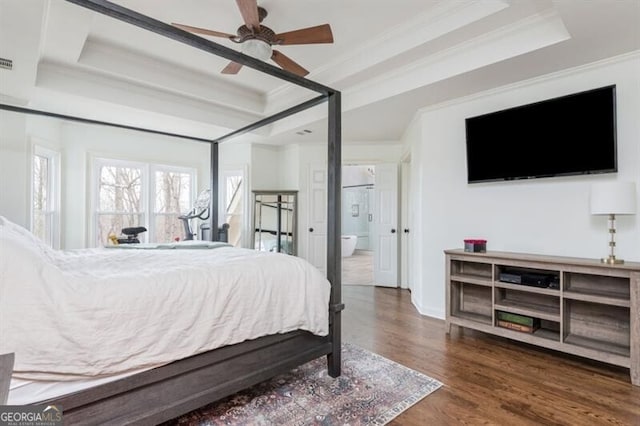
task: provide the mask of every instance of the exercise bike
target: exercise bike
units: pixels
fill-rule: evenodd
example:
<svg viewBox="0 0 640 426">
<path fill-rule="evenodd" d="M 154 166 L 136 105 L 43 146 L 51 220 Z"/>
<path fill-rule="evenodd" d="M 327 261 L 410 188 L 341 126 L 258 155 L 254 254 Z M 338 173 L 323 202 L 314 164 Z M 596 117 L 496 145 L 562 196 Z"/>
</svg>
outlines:
<svg viewBox="0 0 640 426">
<path fill-rule="evenodd" d="M 192 219 L 199 219 L 205 221 L 210 218 L 210 199 L 211 193 L 209 189 L 200 192 L 192 209 L 186 214 L 178 217 L 183 221 L 185 236 L 184 240 L 192 240 L 197 236 L 192 227 L 191 222 Z M 200 232 L 200 240 L 208 241 L 211 240 L 211 228 L 209 223 L 205 222 L 200 224 L 199 228 Z M 224 242 L 228 242 L 228 234 L 229 224 L 225 223 L 218 228 L 218 241 Z"/>
<path fill-rule="evenodd" d="M 192 225 L 191 223 L 193 219 L 207 220 L 210 216 L 210 189 L 202 190 L 197 198 L 193 208 L 186 214 L 179 216 L 179 219 L 182 220 L 185 234 L 184 240 L 193 240 L 197 233 L 192 229 Z M 202 238 L 204 231 L 209 229 L 209 225 L 203 222 L 200 226 L 201 240 L 206 238 Z"/>
</svg>

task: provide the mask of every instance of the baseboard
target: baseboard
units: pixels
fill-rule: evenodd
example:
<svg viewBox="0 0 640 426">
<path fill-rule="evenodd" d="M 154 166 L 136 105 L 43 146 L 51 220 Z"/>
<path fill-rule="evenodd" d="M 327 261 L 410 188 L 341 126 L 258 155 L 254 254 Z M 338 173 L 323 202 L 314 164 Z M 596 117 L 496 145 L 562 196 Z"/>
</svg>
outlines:
<svg viewBox="0 0 640 426">
<path fill-rule="evenodd" d="M 431 307 L 422 307 L 414 297 L 414 293 L 412 291 L 411 297 L 411 301 L 421 315 L 430 317 L 438 319 L 444 320 L 446 315 L 444 309 L 437 308 Z"/>
</svg>

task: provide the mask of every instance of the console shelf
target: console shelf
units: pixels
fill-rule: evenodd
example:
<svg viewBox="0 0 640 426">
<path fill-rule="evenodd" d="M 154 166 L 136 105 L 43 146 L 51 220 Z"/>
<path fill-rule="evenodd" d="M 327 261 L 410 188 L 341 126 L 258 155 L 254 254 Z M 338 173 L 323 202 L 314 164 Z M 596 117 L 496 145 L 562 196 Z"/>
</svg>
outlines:
<svg viewBox="0 0 640 426">
<path fill-rule="evenodd" d="M 560 333 L 557 331 L 542 328 L 537 330 L 533 333 L 534 338 L 535 337 L 542 338 L 548 340 L 556 341 L 560 341 Z"/>
<path fill-rule="evenodd" d="M 630 298 L 625 298 L 609 296 L 604 296 L 593 294 L 575 292 L 569 291 L 564 291 L 563 294 L 563 298 L 566 299 L 577 300 L 591 302 L 615 306 L 625 307 L 630 308 Z"/>
<path fill-rule="evenodd" d="M 630 369 L 631 382 L 640 387 L 640 263 L 633 262 L 620 265 L 605 265 L 597 260 L 500 252 L 470 253 L 457 249 L 446 251 L 446 326 L 449 333 L 451 325 L 456 325 L 624 367 Z M 499 281 L 500 272 L 520 270 L 554 277 L 554 288 L 544 288 Z M 499 327 L 497 310 L 538 319 L 538 329 L 530 333 Z"/>
<path fill-rule="evenodd" d="M 561 318 L 560 315 L 559 308 L 530 303 L 527 303 L 503 300 L 504 301 L 494 303 L 494 309 L 527 316 L 559 322 Z"/>
<path fill-rule="evenodd" d="M 461 275 L 451 275 L 451 280 L 461 282 L 479 285 L 483 286 L 492 287 L 494 282 L 490 278 L 486 278 L 481 276 Z"/>
<path fill-rule="evenodd" d="M 554 289 L 533 287 L 526 287 L 526 291 L 530 293 L 534 293 L 555 296 L 559 296 L 560 293 L 558 289 Z M 501 288 L 513 290 L 517 290 L 522 291 L 524 285 L 518 284 L 507 283 L 498 281 L 493 284 L 497 288 Z"/>
<path fill-rule="evenodd" d="M 597 350 L 601 352 L 605 352 L 623 356 L 624 357 L 630 357 L 630 348 L 627 346 L 623 346 L 609 343 L 605 343 L 599 340 L 581 336 L 568 335 L 564 340 L 565 343 L 579 347 L 584 347 Z"/>
</svg>

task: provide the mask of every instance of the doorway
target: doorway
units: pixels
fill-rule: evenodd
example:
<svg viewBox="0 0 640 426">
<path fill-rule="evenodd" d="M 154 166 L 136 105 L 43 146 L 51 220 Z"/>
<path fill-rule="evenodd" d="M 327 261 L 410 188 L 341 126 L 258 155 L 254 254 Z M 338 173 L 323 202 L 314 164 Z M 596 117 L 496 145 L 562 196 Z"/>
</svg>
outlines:
<svg viewBox="0 0 640 426">
<path fill-rule="evenodd" d="M 342 169 L 342 254 L 342 284 L 347 285 L 374 285 L 374 245 L 373 237 L 375 233 L 374 225 L 373 194 L 375 187 L 375 165 L 344 165 Z"/>
<path fill-rule="evenodd" d="M 390 287 L 399 287 L 399 234 L 398 230 L 399 208 L 399 168 L 397 163 L 379 163 L 374 165 L 344 165 L 342 172 L 342 258 L 343 268 L 342 283 L 348 285 L 370 285 Z"/>
</svg>

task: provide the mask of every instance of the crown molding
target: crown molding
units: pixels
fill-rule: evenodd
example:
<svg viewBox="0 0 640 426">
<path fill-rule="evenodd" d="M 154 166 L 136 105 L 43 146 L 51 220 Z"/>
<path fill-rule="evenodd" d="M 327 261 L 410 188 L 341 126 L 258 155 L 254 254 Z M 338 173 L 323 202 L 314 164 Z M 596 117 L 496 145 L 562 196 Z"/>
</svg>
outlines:
<svg viewBox="0 0 640 426">
<path fill-rule="evenodd" d="M 123 107 L 121 120 L 128 121 L 132 110 L 168 116 L 225 129 L 237 128 L 262 118 L 262 116 L 232 109 L 198 99 L 180 95 L 154 87 L 137 84 L 125 79 L 120 79 L 76 66 L 46 61 L 39 64 L 36 85 L 36 91 L 45 91 L 42 96 L 43 100 L 46 96 L 46 92 L 70 95 L 72 96 L 63 102 L 79 104 L 97 101 L 96 110 L 99 111 L 101 102 L 106 106 Z M 33 98 L 34 103 L 41 101 L 37 93 Z M 49 103 L 54 98 L 49 97 Z"/>
<path fill-rule="evenodd" d="M 45 13 L 41 25 L 41 43 L 38 55 L 39 61 L 46 60 L 74 63 L 78 61 L 95 20 L 95 14 L 89 10 L 64 1 L 50 0 L 44 0 Z"/>
<path fill-rule="evenodd" d="M 626 62 L 630 62 L 640 60 L 640 50 L 633 51 L 589 63 L 539 76 L 483 91 L 466 96 L 450 100 L 418 109 L 411 120 L 411 124 L 424 113 L 426 113 L 477 100 L 515 90 L 537 85 L 549 81 L 556 79 L 589 72 L 599 68 Z"/>
<path fill-rule="evenodd" d="M 343 113 L 422 87 L 514 57 L 528 53 L 566 40 L 571 37 L 555 9 L 548 9 L 540 13 L 525 18 L 428 56 L 422 59 L 370 79 L 343 91 Z M 326 117 L 326 111 L 315 108 L 307 111 L 286 122 L 275 123 L 271 135 L 278 134 L 300 126 L 306 123 L 318 121 Z"/>
<path fill-rule="evenodd" d="M 4 104 L 18 106 L 24 107 L 28 106 L 29 102 L 28 100 L 7 95 L 0 93 L 0 102 Z"/>
<path fill-rule="evenodd" d="M 103 73 L 107 73 L 119 78 L 125 78 L 136 83 L 143 82 L 147 85 L 157 87 L 162 90 L 167 91 L 217 104 L 224 105 L 237 110 L 242 110 L 256 114 L 262 114 L 265 109 L 265 98 L 263 94 L 255 90 L 227 81 L 223 81 L 210 75 L 177 65 L 167 61 L 142 54 L 134 50 L 97 39 L 90 38 L 86 41 L 78 62 L 79 64 Z"/>
<path fill-rule="evenodd" d="M 44 3 L 44 7 L 42 16 L 41 25 L 40 40 L 38 48 L 38 61 L 42 60 L 44 53 L 44 47 L 46 42 L 49 19 L 51 11 L 51 2 L 48 0 Z"/>
<path fill-rule="evenodd" d="M 321 67 L 313 71 L 310 75 L 315 80 L 335 85 L 346 78 L 392 58 L 444 35 L 509 7 L 508 3 L 502 0 L 480 0 L 472 2 L 440 2 L 427 11 L 416 16 L 409 21 L 395 26 L 383 32 L 378 36 L 371 39 L 366 43 L 337 57 Z M 276 110 L 285 102 L 290 102 L 292 97 L 296 92 L 292 85 L 285 84 L 267 93 L 267 106 Z"/>
<path fill-rule="evenodd" d="M 571 37 L 555 9 L 549 9 L 545 11 L 504 26 L 475 38 L 458 44 L 417 61 L 366 81 L 345 91 L 343 98 L 347 101 L 344 109 L 356 108 L 382 99 L 402 93 L 501 61 L 567 40 Z M 376 90 L 374 95 L 373 87 L 385 89 L 386 93 L 382 90 Z M 356 93 L 365 99 L 357 100 Z"/>
</svg>

